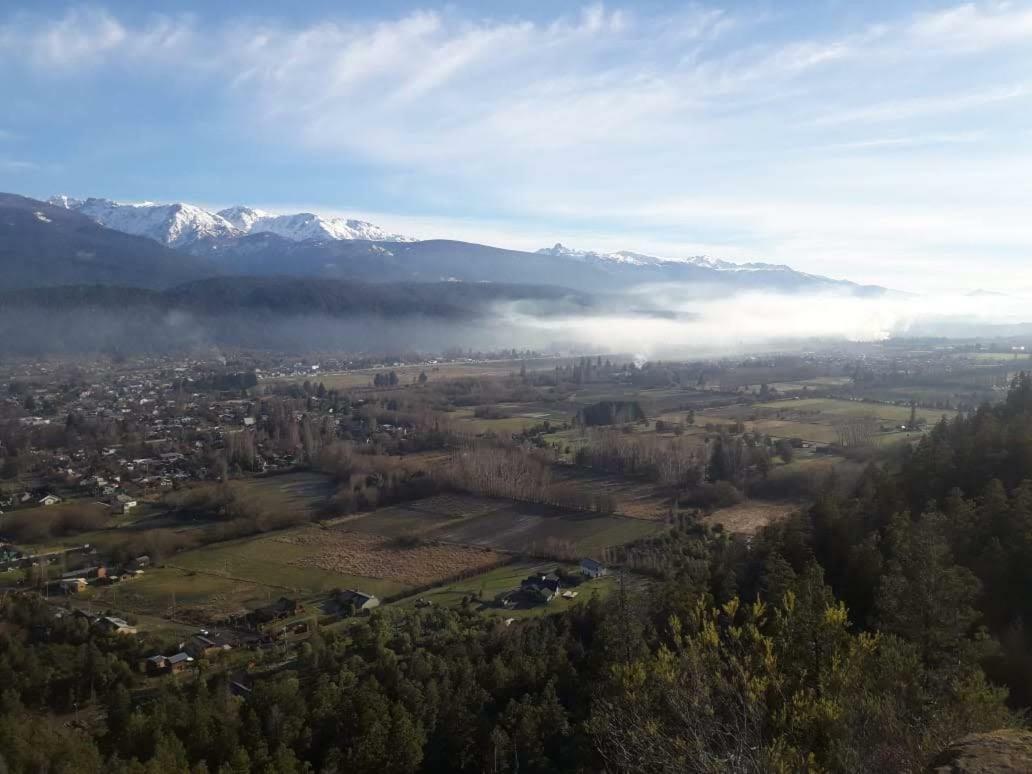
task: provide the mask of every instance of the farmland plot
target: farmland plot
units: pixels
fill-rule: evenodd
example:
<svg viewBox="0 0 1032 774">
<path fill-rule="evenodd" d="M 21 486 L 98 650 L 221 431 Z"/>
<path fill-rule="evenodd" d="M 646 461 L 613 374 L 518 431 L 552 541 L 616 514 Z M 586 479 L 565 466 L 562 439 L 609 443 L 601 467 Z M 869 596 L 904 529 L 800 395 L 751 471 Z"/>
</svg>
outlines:
<svg viewBox="0 0 1032 774">
<path fill-rule="evenodd" d="M 434 496 L 402 505 L 388 507 L 354 517 L 346 517 L 335 522 L 344 525 L 351 531 L 368 533 L 388 537 L 397 537 L 421 535 L 450 523 L 486 514 L 499 509 L 499 501 L 475 496 L 443 494 Z"/>
<path fill-rule="evenodd" d="M 346 531 L 338 527 L 326 530 L 311 529 L 299 530 L 273 540 L 305 549 L 302 555 L 292 560 L 291 564 L 302 567 L 312 567 L 337 574 L 387 579 L 407 585 L 419 586 L 467 572 L 486 569 L 499 563 L 504 558 L 489 548 L 457 545 L 437 544 L 399 545 L 396 541 L 381 536 Z"/>
<path fill-rule="evenodd" d="M 648 520 L 559 510 L 535 505 L 518 503 L 507 504 L 492 512 L 438 528 L 427 535 L 438 539 L 467 544 L 487 546 L 500 550 L 515 552 L 531 552 L 562 544 L 567 545 L 578 553 L 589 554 L 610 546 L 621 545 L 662 530 L 665 526 Z"/>
</svg>

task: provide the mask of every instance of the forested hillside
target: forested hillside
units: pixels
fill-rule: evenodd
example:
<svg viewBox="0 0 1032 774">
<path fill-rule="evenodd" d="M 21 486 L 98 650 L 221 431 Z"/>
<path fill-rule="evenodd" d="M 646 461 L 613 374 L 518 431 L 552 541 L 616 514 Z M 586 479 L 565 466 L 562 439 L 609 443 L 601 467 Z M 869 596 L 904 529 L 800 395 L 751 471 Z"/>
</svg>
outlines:
<svg viewBox="0 0 1032 774">
<path fill-rule="evenodd" d="M 41 600 L 10 595 L 3 602 L 4 629 L 0 634 L 0 750 L 9 771 L 206 772 L 531 772 L 918 771 L 964 734 L 1016 726 L 1032 695 L 1032 662 L 1023 623 L 1029 615 L 1032 556 L 1032 376 L 1020 375 L 1004 402 L 940 424 L 912 448 L 871 465 L 848 494 L 832 480 L 811 507 L 745 541 L 699 525 L 691 514 L 677 515 L 672 531 L 638 543 L 636 552 L 660 557 L 650 586 L 623 584 L 608 598 L 592 596 L 565 613 L 508 625 L 464 609 L 380 609 L 335 630 L 316 631 L 293 660 L 266 651 L 251 690 L 236 690 L 226 674 L 167 682 L 141 691 L 135 670 L 149 643 L 95 634 L 71 615 L 55 621 Z M 91 702 L 99 731 L 92 734 L 49 721 Z"/>
</svg>

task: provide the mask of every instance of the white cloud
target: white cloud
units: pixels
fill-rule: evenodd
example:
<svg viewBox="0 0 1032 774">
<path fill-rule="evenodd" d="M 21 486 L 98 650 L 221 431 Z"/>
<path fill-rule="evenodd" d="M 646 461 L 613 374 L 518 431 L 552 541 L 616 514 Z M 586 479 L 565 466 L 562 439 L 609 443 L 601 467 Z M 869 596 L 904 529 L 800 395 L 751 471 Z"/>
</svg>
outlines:
<svg viewBox="0 0 1032 774">
<path fill-rule="evenodd" d="M 0 169 L 11 171 L 30 171 L 39 169 L 41 167 L 34 162 L 16 159 L 6 159 L 0 158 Z"/>
<path fill-rule="evenodd" d="M 935 12 L 866 20 L 845 29 L 770 23 L 772 18 L 695 5 L 670 14 L 648 14 L 628 3 L 621 7 L 595 5 L 538 22 L 520 16 L 518 8 L 503 18 L 474 17 L 454 8 L 416 12 L 372 22 L 338 17 L 307 25 L 245 19 L 203 24 L 193 17 L 152 16 L 135 25 L 102 10 L 73 10 L 58 19 L 21 15 L 0 23 L 0 68 L 6 50 L 51 78 L 96 69 L 117 88 L 118 78 L 160 75 L 211 99 L 223 129 L 333 163 L 344 159 L 372 170 L 369 184 L 405 202 L 405 210 L 451 211 L 447 217 L 374 217 L 397 230 L 531 247 L 571 238 L 584 247 L 637 249 L 665 254 L 714 253 L 723 257 L 784 262 L 815 272 L 915 287 L 938 256 L 951 263 L 931 280 L 968 282 L 983 250 L 1007 268 L 1032 251 L 1029 136 L 1015 130 L 1026 126 L 1032 82 L 1032 11 L 1028 4 L 969 4 Z"/>
<path fill-rule="evenodd" d="M 44 72 L 60 74 L 102 65 L 108 62 L 130 60 L 136 62 L 178 61 L 186 68 L 192 68 L 203 50 L 197 46 L 192 17 L 153 16 L 143 25 L 131 26 L 102 8 L 88 7 L 74 7 L 58 18 L 19 14 L 0 24 L 0 58 L 28 65 Z"/>
<path fill-rule="evenodd" d="M 946 48 L 969 52 L 1015 44 L 1026 44 L 1032 41 L 1032 8 L 1005 2 L 968 3 L 938 12 L 923 14 L 916 19 L 910 29 L 916 44 Z"/>
</svg>

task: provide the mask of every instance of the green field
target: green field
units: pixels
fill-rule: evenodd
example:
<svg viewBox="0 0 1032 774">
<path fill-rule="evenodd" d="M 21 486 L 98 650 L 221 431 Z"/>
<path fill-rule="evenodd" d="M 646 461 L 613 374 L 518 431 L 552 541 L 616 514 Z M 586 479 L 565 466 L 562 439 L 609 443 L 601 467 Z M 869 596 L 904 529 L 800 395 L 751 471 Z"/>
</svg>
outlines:
<svg viewBox="0 0 1032 774">
<path fill-rule="evenodd" d="M 364 590 L 383 597 L 405 590 L 405 585 L 393 581 L 334 573 L 314 567 L 302 566 L 293 563 L 306 557 L 309 552 L 303 547 L 277 539 L 296 531 L 291 530 L 285 533 L 277 533 L 276 537 L 259 537 L 219 544 L 178 555 L 168 564 L 189 571 L 202 572 L 259 584 L 301 597 L 324 595 L 334 589 L 360 587 Z"/>
<path fill-rule="evenodd" d="M 561 542 L 586 555 L 610 546 L 621 545 L 661 531 L 665 527 L 656 521 L 558 509 L 532 504 L 461 495 L 435 497 L 339 520 L 339 524 L 348 530 L 390 537 L 418 535 L 424 539 L 492 548 L 496 550 L 516 553 L 540 551 L 550 543 Z"/>
<path fill-rule="evenodd" d="M 852 383 L 852 378 L 847 376 L 823 376 L 791 381 L 770 383 L 770 387 L 784 393 L 800 392 L 804 389 L 817 390 L 825 390 L 838 388 Z"/>
<path fill-rule="evenodd" d="M 911 411 L 910 407 L 880 403 L 843 400 L 828 398 L 809 398 L 755 404 L 752 408 L 758 410 L 789 412 L 797 416 L 805 414 L 814 416 L 810 421 L 845 420 L 866 417 L 874 417 L 885 422 L 903 423 L 909 419 Z M 944 415 L 951 417 L 957 413 L 952 410 L 917 408 L 916 415 L 930 423 L 936 422 Z"/>
<path fill-rule="evenodd" d="M 874 443 L 890 443 L 916 437 L 914 433 L 899 432 L 896 428 L 909 420 L 911 412 L 910 406 L 825 398 L 798 398 L 752 404 L 742 404 L 707 410 L 696 414 L 696 426 L 710 424 L 725 425 L 738 421 L 743 422 L 749 431 L 758 432 L 777 438 L 799 438 L 804 441 L 822 444 L 835 443 L 840 439 L 836 427 L 870 417 L 886 430 L 875 435 Z M 953 410 L 918 408 L 915 414 L 930 426 L 938 422 L 943 416 L 952 417 L 957 413 Z"/>
<path fill-rule="evenodd" d="M 296 597 L 309 602 L 325 597 L 332 590 L 342 588 L 358 588 L 382 597 L 403 592 L 408 587 L 394 581 L 333 573 L 318 568 L 290 564 L 306 555 L 306 549 L 266 536 L 258 536 L 214 545 L 179 554 L 163 566 L 147 570 L 140 577 L 107 587 L 92 587 L 81 595 L 82 599 L 110 605 L 114 609 L 166 618 L 171 616 L 173 601 L 179 617 L 196 622 L 213 621 L 230 614 L 260 606 L 281 596 Z"/>
<path fill-rule="evenodd" d="M 303 471 L 244 479 L 233 483 L 245 487 L 261 496 L 263 502 L 289 512 L 308 517 L 313 516 L 321 504 L 335 492 L 335 486 L 328 476 L 315 472 Z"/>
<path fill-rule="evenodd" d="M 998 363 L 1008 363 L 1012 362 L 1023 367 L 1027 368 L 1032 361 L 1032 354 L 1020 352 L 1016 353 L 1012 352 L 964 352 L 954 354 L 954 359 L 959 360 L 968 360 L 989 363 L 993 364 Z"/>
</svg>

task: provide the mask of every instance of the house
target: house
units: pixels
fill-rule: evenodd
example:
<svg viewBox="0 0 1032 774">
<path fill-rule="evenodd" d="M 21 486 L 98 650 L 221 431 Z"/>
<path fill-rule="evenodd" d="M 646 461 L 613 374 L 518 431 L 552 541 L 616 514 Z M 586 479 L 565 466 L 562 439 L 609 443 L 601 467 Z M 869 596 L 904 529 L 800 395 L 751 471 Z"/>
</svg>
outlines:
<svg viewBox="0 0 1032 774">
<path fill-rule="evenodd" d="M 59 584 L 61 590 L 66 593 L 77 593 L 86 589 L 88 585 L 87 580 L 81 577 L 62 579 Z"/>
<path fill-rule="evenodd" d="M 107 634 L 129 635 L 133 635 L 137 633 L 137 629 L 123 619 L 109 616 L 105 616 L 97 620 L 95 625 L 98 629 Z"/>
<path fill-rule="evenodd" d="M 546 575 L 532 575 L 521 582 L 521 589 L 527 590 L 542 589 L 547 589 L 557 594 L 561 589 L 560 579 L 553 572 Z"/>
<path fill-rule="evenodd" d="M 356 613 L 374 608 L 380 605 L 380 601 L 376 596 L 355 590 L 344 590 L 337 595 L 337 602 L 342 608 L 349 609 Z"/>
<path fill-rule="evenodd" d="M 226 650 L 230 650 L 231 646 L 216 635 L 209 635 L 206 633 L 198 633 L 191 636 L 190 640 L 185 646 L 184 650 L 195 658 L 211 658 Z"/>
<path fill-rule="evenodd" d="M 39 505 L 44 506 L 51 506 L 62 502 L 61 498 L 57 496 L 52 494 L 48 494 L 42 498 L 38 501 Z"/>
<path fill-rule="evenodd" d="M 580 561 L 580 571 L 586 576 L 592 578 L 598 578 L 608 575 L 609 571 L 607 567 L 596 561 L 590 558 L 586 558 Z"/>
<path fill-rule="evenodd" d="M 305 610 L 299 600 L 282 597 L 275 602 L 257 609 L 248 615 L 252 621 L 258 624 L 263 624 L 275 620 L 289 617 L 301 614 Z"/>
<path fill-rule="evenodd" d="M 521 581 L 520 592 L 523 598 L 533 602 L 543 602 L 547 605 L 561 593 L 560 579 L 553 573 L 545 575 L 533 575 Z"/>
<path fill-rule="evenodd" d="M 188 669 L 193 663 L 193 659 L 189 653 L 181 652 L 170 655 L 153 655 L 143 661 L 144 667 L 149 675 L 155 675 L 178 674 Z"/>
<path fill-rule="evenodd" d="M 194 660 L 187 652 L 180 652 L 167 658 L 166 663 L 169 671 L 174 674 L 180 673 L 186 670 L 193 664 Z"/>
<path fill-rule="evenodd" d="M 97 566 L 89 567 L 77 569 L 64 574 L 61 577 L 62 580 L 70 580 L 80 578 L 84 579 L 103 578 L 107 576 L 107 568 L 101 564 Z"/>
<path fill-rule="evenodd" d="M 123 500 L 119 499 L 115 507 L 115 511 L 120 514 L 128 514 L 138 505 L 138 501 L 131 499 Z"/>
<path fill-rule="evenodd" d="M 164 655 L 158 654 L 147 658 L 144 662 L 145 671 L 149 675 L 156 675 L 169 671 L 168 660 Z"/>
</svg>

